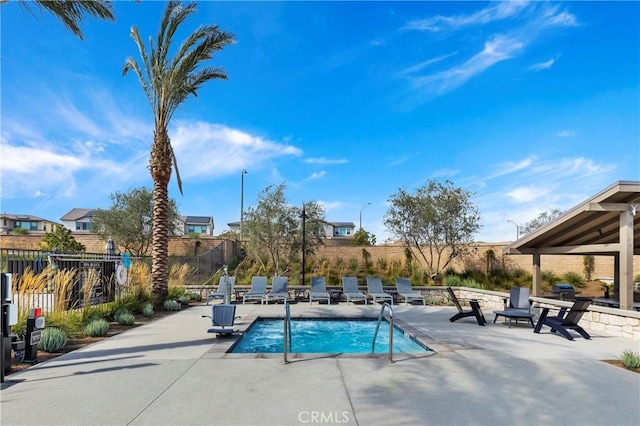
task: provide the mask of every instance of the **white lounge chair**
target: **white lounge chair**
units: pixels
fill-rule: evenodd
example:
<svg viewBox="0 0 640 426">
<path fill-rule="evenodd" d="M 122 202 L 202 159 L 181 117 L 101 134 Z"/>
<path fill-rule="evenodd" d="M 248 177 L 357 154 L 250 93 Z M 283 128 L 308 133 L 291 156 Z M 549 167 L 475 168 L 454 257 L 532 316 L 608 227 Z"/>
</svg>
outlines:
<svg viewBox="0 0 640 426">
<path fill-rule="evenodd" d="M 203 317 L 211 318 L 213 327 L 207 330 L 208 333 L 214 333 L 217 335 L 228 335 L 234 333 L 233 327 L 235 318 L 236 305 L 226 304 L 218 304 L 212 306 L 212 316 L 203 315 Z"/>
<path fill-rule="evenodd" d="M 265 298 L 267 291 L 267 276 L 253 276 L 251 282 L 251 287 L 249 291 L 243 295 L 243 306 L 247 300 L 260 300 L 260 304 L 264 304 Z"/>
<path fill-rule="evenodd" d="M 383 291 L 382 280 L 380 277 L 366 277 L 367 289 L 367 293 L 371 296 L 374 304 L 377 300 L 383 301 L 389 301 L 392 306 L 393 304 L 393 296 Z"/>
<path fill-rule="evenodd" d="M 267 304 L 272 300 L 276 301 L 281 300 L 286 301 L 288 297 L 288 277 L 284 276 L 274 276 L 272 280 L 272 288 L 271 292 L 267 293 L 265 297 L 265 301 Z"/>
<path fill-rule="evenodd" d="M 343 293 L 347 299 L 347 304 L 353 300 L 363 300 L 367 305 L 368 301 L 367 296 L 358 289 L 357 277 L 342 277 L 343 289 Z"/>
<path fill-rule="evenodd" d="M 327 304 L 330 304 L 330 295 L 326 289 L 326 281 L 324 276 L 317 277 L 311 277 L 311 290 L 309 296 L 310 305 L 315 300 L 327 300 Z"/>
<path fill-rule="evenodd" d="M 206 305 L 209 305 L 209 301 L 213 299 L 224 299 L 226 290 L 227 282 L 231 287 L 231 293 L 234 293 L 235 280 L 235 276 L 228 276 L 224 275 L 220 277 L 220 278 L 217 290 L 212 292 L 207 295 Z"/>
<path fill-rule="evenodd" d="M 409 278 L 397 277 L 396 282 L 397 295 L 404 297 L 405 307 L 408 303 L 408 302 L 413 300 L 422 301 L 423 306 L 426 304 L 425 297 L 421 294 L 414 292 Z"/>
</svg>

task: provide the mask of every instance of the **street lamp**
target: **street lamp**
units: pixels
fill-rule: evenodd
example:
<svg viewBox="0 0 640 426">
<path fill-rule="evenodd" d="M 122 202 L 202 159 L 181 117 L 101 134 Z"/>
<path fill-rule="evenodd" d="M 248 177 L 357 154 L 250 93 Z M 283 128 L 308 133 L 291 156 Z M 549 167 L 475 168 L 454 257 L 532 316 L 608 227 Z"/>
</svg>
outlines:
<svg viewBox="0 0 640 426">
<path fill-rule="evenodd" d="M 244 175 L 247 174 L 247 171 L 243 169 L 241 173 L 241 204 L 240 225 L 240 240 L 242 244 L 243 238 L 243 233 L 242 235 L 243 229 L 243 207 L 244 187 Z"/>
<path fill-rule="evenodd" d="M 516 223 L 510 220 L 507 220 L 507 222 L 509 222 L 515 225 L 516 227 L 517 235 L 516 240 L 519 239 L 520 231 L 519 225 Z"/>
<path fill-rule="evenodd" d="M 309 217 L 306 215 L 305 206 L 303 202 L 301 215 L 300 216 L 302 220 L 302 285 L 306 284 L 305 283 L 305 271 L 306 267 L 305 263 L 306 241 L 306 219 Z"/>
<path fill-rule="evenodd" d="M 370 202 L 366 204 L 365 204 L 360 211 L 360 216 L 359 229 L 362 230 L 362 213 L 365 208 L 369 205 L 371 205 L 371 202 Z"/>
</svg>

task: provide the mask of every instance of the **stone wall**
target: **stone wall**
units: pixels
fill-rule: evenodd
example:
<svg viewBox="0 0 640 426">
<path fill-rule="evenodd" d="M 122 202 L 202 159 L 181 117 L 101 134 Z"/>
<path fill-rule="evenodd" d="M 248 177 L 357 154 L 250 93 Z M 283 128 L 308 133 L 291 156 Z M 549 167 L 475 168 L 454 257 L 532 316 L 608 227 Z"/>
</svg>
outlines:
<svg viewBox="0 0 640 426">
<path fill-rule="evenodd" d="M 583 316 L 579 323 L 582 327 L 599 334 L 627 338 L 640 342 L 640 311 L 624 310 L 594 305 L 590 305 L 587 311 Z M 509 297 L 508 293 L 466 288 L 455 288 L 458 297 L 462 299 L 480 299 L 482 308 L 488 312 L 503 309 L 503 297 Z M 533 304 L 533 312 L 538 316 L 542 308 L 547 307 L 558 309 L 563 307 L 570 308 L 574 302 L 546 299 L 532 296 Z"/>
<path fill-rule="evenodd" d="M 519 268 L 529 272 L 532 272 L 532 255 L 503 255 L 502 251 L 506 244 L 499 244 L 479 243 L 472 247 L 469 255 L 452 263 L 451 267 L 458 271 L 462 271 L 468 268 L 477 268 L 485 270 L 486 266 L 485 255 L 487 251 L 492 250 L 495 256 L 495 265 L 511 269 Z M 403 245 L 381 245 L 368 247 L 354 246 L 344 246 L 340 247 L 328 246 L 319 247 L 315 256 L 317 260 L 325 258 L 333 262 L 339 257 L 346 261 L 352 258 L 362 261 L 363 257 L 363 248 L 369 254 L 374 264 L 381 258 L 391 261 L 396 260 L 405 262 L 405 251 Z M 584 276 L 583 255 L 541 255 L 541 271 L 551 271 L 557 274 L 562 274 L 566 272 L 575 272 Z M 595 256 L 594 269 L 592 279 L 603 277 L 613 277 L 614 269 L 613 256 Z M 636 275 L 640 274 L 640 256 L 634 256 L 634 271 Z M 413 257 L 423 265 L 427 264 L 415 250 Z"/>
<path fill-rule="evenodd" d="M 348 262 L 352 258 L 362 262 L 364 249 L 375 264 L 381 258 L 388 262 L 395 260 L 405 263 L 405 251 L 403 245 L 396 245 L 360 246 L 347 246 L 327 245 L 319 247 L 315 256 L 315 260 L 328 259 L 333 265 L 338 257 Z M 475 268 L 486 269 L 485 255 L 488 250 L 492 250 L 495 256 L 495 265 L 513 269 L 520 268 L 528 272 L 532 271 L 532 255 L 503 255 L 502 250 L 506 244 L 488 244 L 480 243 L 473 245 L 468 256 L 453 262 L 451 266 L 458 271 L 462 271 L 468 268 Z M 566 272 L 575 272 L 583 276 L 583 257 L 579 255 L 542 255 L 541 260 L 541 271 L 551 271 L 557 274 L 562 274 Z M 38 249 L 43 236 L 36 234 L 28 235 L 0 235 L 0 248 L 33 249 Z M 170 238 L 169 245 L 169 256 L 190 256 L 194 254 L 195 240 L 187 236 Z M 202 236 L 199 253 L 203 253 L 225 242 L 225 256 L 230 260 L 233 256 L 236 245 L 234 241 Z M 74 238 L 85 246 L 90 253 L 100 253 L 104 252 L 105 241 L 97 234 L 73 234 Z M 614 265 L 612 256 L 595 256 L 595 266 L 592 278 L 614 277 Z M 640 275 L 640 256 L 634 256 L 634 275 Z M 424 265 L 424 261 L 419 254 L 414 252 L 415 259 Z"/>
<path fill-rule="evenodd" d="M 28 235 L 0 235 L 0 249 L 13 249 L 40 250 L 40 243 L 44 236 L 40 234 L 30 234 Z M 222 244 L 224 248 L 225 258 L 228 263 L 233 258 L 236 248 L 236 243 L 231 240 L 214 238 L 214 237 L 201 236 L 198 253 L 201 254 L 214 248 Z M 195 253 L 195 242 L 196 240 L 187 236 L 181 237 L 170 237 L 168 246 L 169 256 L 193 256 Z M 96 234 L 72 234 L 77 241 L 85 246 L 88 253 L 104 253 L 106 241 L 100 236 Z"/>
</svg>

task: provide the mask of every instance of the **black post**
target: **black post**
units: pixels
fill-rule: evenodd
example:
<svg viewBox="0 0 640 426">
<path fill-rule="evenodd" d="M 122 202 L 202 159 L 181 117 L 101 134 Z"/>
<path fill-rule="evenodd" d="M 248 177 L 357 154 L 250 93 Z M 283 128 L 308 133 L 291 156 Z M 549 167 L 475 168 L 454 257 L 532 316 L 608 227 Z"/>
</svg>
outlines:
<svg viewBox="0 0 640 426">
<path fill-rule="evenodd" d="M 307 217 L 306 215 L 305 206 L 303 202 L 302 213 L 301 212 L 302 223 L 302 285 L 305 285 L 305 273 L 306 265 L 305 261 L 306 245 L 306 225 L 305 221 Z"/>
</svg>

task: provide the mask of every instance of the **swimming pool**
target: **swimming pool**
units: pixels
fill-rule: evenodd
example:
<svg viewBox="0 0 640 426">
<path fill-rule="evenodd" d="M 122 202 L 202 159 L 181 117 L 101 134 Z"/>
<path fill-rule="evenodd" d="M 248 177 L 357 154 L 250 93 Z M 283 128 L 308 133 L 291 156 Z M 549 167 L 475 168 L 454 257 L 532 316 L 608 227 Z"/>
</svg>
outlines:
<svg viewBox="0 0 640 426">
<path fill-rule="evenodd" d="M 289 352 L 296 353 L 370 353 L 377 320 L 373 319 L 291 319 L 291 337 L 292 347 Z M 231 348 L 230 353 L 283 353 L 283 319 L 258 318 L 249 328 L 238 342 Z M 393 339 L 393 353 L 427 353 L 433 351 L 406 334 L 395 325 Z M 389 323 L 385 319 L 381 324 L 379 329 L 375 347 L 375 353 L 389 353 Z"/>
</svg>

